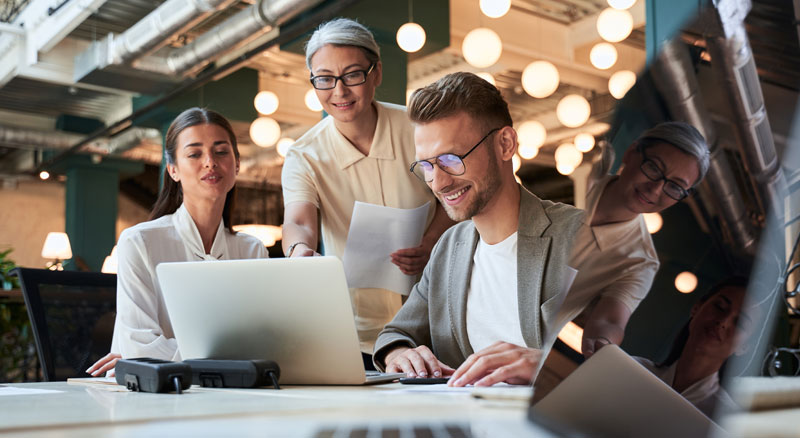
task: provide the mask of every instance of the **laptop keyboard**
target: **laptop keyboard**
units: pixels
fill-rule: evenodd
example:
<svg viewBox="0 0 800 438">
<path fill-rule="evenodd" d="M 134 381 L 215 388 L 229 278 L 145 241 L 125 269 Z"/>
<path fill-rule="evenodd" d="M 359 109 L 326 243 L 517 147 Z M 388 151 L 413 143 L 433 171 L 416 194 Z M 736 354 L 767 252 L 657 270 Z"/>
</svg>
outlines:
<svg viewBox="0 0 800 438">
<path fill-rule="evenodd" d="M 333 428 L 325 428 L 319 431 L 315 435 L 316 438 L 468 438 L 473 437 L 468 426 L 469 425 L 449 423 L 450 424 L 384 425 L 361 425 L 345 426 Z"/>
</svg>

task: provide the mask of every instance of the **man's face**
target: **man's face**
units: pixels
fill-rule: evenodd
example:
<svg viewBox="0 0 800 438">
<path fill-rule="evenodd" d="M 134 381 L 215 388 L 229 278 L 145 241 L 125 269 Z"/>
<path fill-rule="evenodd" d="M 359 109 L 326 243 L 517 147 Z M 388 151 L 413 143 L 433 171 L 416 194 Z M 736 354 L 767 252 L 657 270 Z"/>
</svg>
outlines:
<svg viewBox="0 0 800 438">
<path fill-rule="evenodd" d="M 500 169 L 496 155 L 496 138 L 497 132 L 488 137 L 463 160 L 465 172 L 457 176 L 449 174 L 434 164 L 433 169 L 433 179 L 427 184 L 443 205 L 449 217 L 455 221 L 467 220 L 482 212 L 501 186 Z M 481 124 L 464 112 L 425 124 L 415 125 L 416 158 L 420 160 L 434 159 L 440 155 L 449 153 L 462 156 L 486 135 Z"/>
<path fill-rule="evenodd" d="M 679 202 L 666 194 L 663 189 L 667 182 L 662 179 L 654 181 L 642 172 L 642 166 L 645 161 L 650 161 L 645 165 L 652 169 L 657 169 L 654 173 L 659 173 L 685 190 L 691 188 L 699 178 L 699 165 L 694 157 L 667 143 L 659 143 L 641 150 L 633 146 L 626 152 L 623 158 L 624 166 L 619 178 L 619 182 L 624 189 L 624 204 L 627 209 L 635 213 L 649 213 L 661 211 Z"/>
</svg>

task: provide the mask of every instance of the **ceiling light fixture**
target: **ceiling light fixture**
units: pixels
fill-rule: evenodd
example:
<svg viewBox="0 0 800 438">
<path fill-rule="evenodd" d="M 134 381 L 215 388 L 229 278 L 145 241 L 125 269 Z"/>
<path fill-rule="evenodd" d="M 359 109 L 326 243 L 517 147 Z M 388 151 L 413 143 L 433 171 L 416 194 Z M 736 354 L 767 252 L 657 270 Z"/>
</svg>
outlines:
<svg viewBox="0 0 800 438">
<path fill-rule="evenodd" d="M 611 67 L 616 63 L 618 56 L 616 48 L 611 44 L 605 42 L 601 42 L 593 46 L 590 52 L 590 61 L 593 66 L 598 69 L 603 70 L 609 69 Z"/>
<path fill-rule="evenodd" d="M 497 33 L 490 29 L 486 28 L 476 28 L 469 32 L 465 37 L 462 44 L 462 53 L 466 61 L 475 68 L 486 68 L 496 63 L 500 58 L 502 51 L 502 43 Z"/>
<path fill-rule="evenodd" d="M 576 128 L 585 124 L 588 120 L 591 114 L 591 107 L 588 101 L 582 96 L 575 94 L 570 94 L 561 99 L 558 104 L 556 110 L 556 114 L 559 121 L 565 126 L 572 128 Z"/>
<path fill-rule="evenodd" d="M 279 140 L 281 133 L 280 125 L 273 119 L 269 117 L 259 117 L 251 123 L 249 132 L 251 139 L 257 146 L 264 147 L 268 147 L 274 145 Z"/>
<path fill-rule="evenodd" d="M 523 71 L 521 79 L 523 89 L 531 96 L 537 98 L 545 98 L 553 94 L 558 87 L 560 80 L 558 69 L 551 63 L 547 61 L 536 61 L 527 65 Z"/>
<path fill-rule="evenodd" d="M 584 153 L 588 152 L 592 150 L 595 144 L 595 140 L 594 136 L 588 133 L 579 133 L 574 139 L 574 143 L 576 147 L 580 152 Z"/>
<path fill-rule="evenodd" d="M 397 43 L 401 49 L 409 53 L 413 53 L 419 51 L 424 45 L 426 41 L 426 32 L 419 23 L 409 22 L 402 25 L 398 30 L 396 36 Z"/>
<path fill-rule="evenodd" d="M 480 8 L 484 15 L 491 18 L 499 18 L 505 15 L 510 9 L 511 4 L 511 0 L 480 0 Z"/>
<path fill-rule="evenodd" d="M 619 42 L 625 39 L 631 34 L 633 27 L 633 18 L 630 12 L 626 10 L 620 10 L 612 8 L 607 8 L 600 13 L 597 19 L 597 30 L 601 38 L 609 42 Z"/>
<path fill-rule="evenodd" d="M 305 93 L 304 100 L 305 104 L 309 110 L 317 112 L 322 111 L 322 106 L 316 94 L 315 90 L 312 88 Z"/>
<path fill-rule="evenodd" d="M 631 88 L 635 85 L 637 78 L 635 73 L 629 70 L 621 70 L 614 73 L 610 78 L 608 84 L 609 91 L 612 96 L 617 99 L 622 99 Z"/>
<path fill-rule="evenodd" d="M 279 106 L 279 98 L 274 92 L 270 91 L 261 91 L 255 96 L 254 101 L 254 105 L 256 109 L 260 114 L 264 115 L 268 115 L 272 114 L 276 112 Z"/>
</svg>

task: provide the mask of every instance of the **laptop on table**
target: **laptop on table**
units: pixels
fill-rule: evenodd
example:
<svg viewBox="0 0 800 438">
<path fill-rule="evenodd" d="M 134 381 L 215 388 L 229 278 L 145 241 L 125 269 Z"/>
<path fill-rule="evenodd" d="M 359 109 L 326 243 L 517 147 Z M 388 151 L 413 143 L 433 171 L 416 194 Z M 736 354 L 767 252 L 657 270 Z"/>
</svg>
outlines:
<svg viewBox="0 0 800 438">
<path fill-rule="evenodd" d="M 276 361 L 281 369 L 280 383 L 284 384 L 351 385 L 391 382 L 404 374 L 365 373 L 349 293 L 342 264 L 336 257 L 309 257 L 288 259 L 263 259 L 199 262 L 161 263 L 156 268 L 161 288 L 182 358 L 241 359 L 245 360 L 264 359 Z"/>
</svg>

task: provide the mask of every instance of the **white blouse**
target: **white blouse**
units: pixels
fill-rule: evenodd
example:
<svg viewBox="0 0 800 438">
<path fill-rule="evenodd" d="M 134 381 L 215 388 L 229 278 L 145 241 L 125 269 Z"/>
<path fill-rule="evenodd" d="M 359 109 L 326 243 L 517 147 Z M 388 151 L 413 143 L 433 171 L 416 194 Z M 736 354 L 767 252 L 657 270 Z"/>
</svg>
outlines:
<svg viewBox="0 0 800 438">
<path fill-rule="evenodd" d="M 185 206 L 181 205 L 175 213 L 128 228 L 121 233 L 117 247 L 118 262 L 117 293 L 117 310 L 111 352 L 121 354 L 123 358 L 149 357 L 166 360 L 181 360 L 177 345 L 157 277 L 156 266 L 163 262 L 264 258 L 269 257 L 266 248 L 257 238 L 243 233 L 231 234 L 221 220 L 209 255 L 205 253 L 199 231 Z"/>
</svg>

